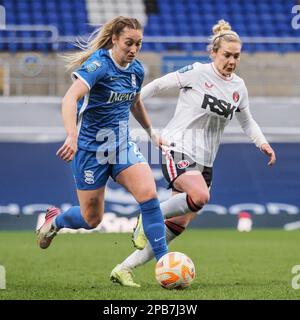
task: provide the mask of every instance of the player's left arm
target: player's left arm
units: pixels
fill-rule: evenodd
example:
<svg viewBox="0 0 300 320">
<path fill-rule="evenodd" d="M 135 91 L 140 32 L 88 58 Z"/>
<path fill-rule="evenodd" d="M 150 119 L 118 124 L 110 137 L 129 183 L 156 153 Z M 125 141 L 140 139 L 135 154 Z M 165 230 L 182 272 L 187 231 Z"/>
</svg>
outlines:
<svg viewBox="0 0 300 320">
<path fill-rule="evenodd" d="M 235 113 L 238 120 L 244 132 L 262 152 L 266 154 L 269 158 L 268 166 L 273 166 L 276 161 L 276 156 L 274 151 L 271 147 L 268 142 L 257 123 L 253 118 L 249 106 L 249 102 L 248 91 L 246 86 L 243 81 L 241 91 L 242 96 L 237 112 Z"/>
<path fill-rule="evenodd" d="M 255 144 L 259 149 L 269 157 L 269 160 L 268 165 L 271 166 L 275 164 L 276 160 L 276 156 L 274 151 L 266 139 L 257 123 L 253 118 L 248 107 L 243 109 L 236 113 L 237 120 L 238 120 L 242 128 L 245 133 Z"/>
<path fill-rule="evenodd" d="M 160 147 L 169 145 L 157 132 L 153 129 L 150 118 L 149 117 L 143 102 L 142 101 L 140 97 L 140 94 L 138 93 L 135 98 L 134 102 L 133 102 L 131 107 L 131 111 L 134 117 L 145 130 L 149 136 L 151 140 L 156 146 Z"/>
</svg>

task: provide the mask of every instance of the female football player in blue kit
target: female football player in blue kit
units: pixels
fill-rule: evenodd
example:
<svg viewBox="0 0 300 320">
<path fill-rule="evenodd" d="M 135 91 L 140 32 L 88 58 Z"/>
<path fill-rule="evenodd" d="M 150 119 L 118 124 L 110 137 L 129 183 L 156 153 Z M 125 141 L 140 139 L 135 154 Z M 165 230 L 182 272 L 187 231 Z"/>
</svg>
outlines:
<svg viewBox="0 0 300 320">
<path fill-rule="evenodd" d="M 67 162 L 72 161 L 72 169 L 76 184 L 80 206 L 74 206 L 62 214 L 58 208 L 52 207 L 47 210 L 44 223 L 38 231 L 38 241 L 40 248 L 47 249 L 53 238 L 61 228 L 77 229 L 81 228 L 90 229 L 95 228 L 103 219 L 105 186 L 110 176 L 117 182 L 125 187 L 134 197 L 139 204 L 142 213 L 145 232 L 158 259 L 167 252 L 164 223 L 157 196 L 155 182 L 150 167 L 128 134 L 128 120 L 130 111 L 156 144 L 160 145 L 161 141 L 158 135 L 153 132 L 150 121 L 147 115 L 143 104 L 140 99 L 140 92 L 144 76 L 144 71 L 140 62 L 135 59 L 141 47 L 143 32 L 142 27 L 136 18 L 117 17 L 104 25 L 90 42 L 86 50 L 68 56 L 68 67 L 78 69 L 72 73 L 73 83 L 62 100 L 62 116 L 67 135 L 65 142 L 57 152 L 58 157 Z"/>
</svg>

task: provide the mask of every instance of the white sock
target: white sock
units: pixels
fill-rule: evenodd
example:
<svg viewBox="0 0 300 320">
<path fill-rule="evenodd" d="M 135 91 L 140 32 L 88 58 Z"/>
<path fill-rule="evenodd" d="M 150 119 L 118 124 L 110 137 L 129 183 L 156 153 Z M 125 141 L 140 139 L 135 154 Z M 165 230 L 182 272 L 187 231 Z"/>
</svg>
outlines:
<svg viewBox="0 0 300 320">
<path fill-rule="evenodd" d="M 187 194 L 185 193 L 180 193 L 173 196 L 169 199 L 165 201 L 160 204 L 161 210 L 164 218 L 168 218 L 183 215 L 191 211 L 188 206 L 187 202 L 186 201 Z"/>
<path fill-rule="evenodd" d="M 149 261 L 154 258 L 154 254 L 151 247 L 149 241 L 143 250 L 136 250 L 130 255 L 120 264 L 121 268 L 128 269 L 133 269 L 148 262 Z M 166 228 L 166 239 L 167 243 L 170 243 L 176 236 L 167 226 Z"/>
</svg>

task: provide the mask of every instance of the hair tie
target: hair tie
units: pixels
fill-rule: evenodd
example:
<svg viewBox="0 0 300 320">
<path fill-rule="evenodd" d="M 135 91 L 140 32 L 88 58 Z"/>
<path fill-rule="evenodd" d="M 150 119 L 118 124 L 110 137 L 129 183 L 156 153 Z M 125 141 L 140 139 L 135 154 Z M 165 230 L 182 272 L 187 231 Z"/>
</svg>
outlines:
<svg viewBox="0 0 300 320">
<path fill-rule="evenodd" d="M 230 35 L 236 37 L 236 35 L 232 33 L 225 33 L 223 34 L 222 34 L 216 37 L 213 41 L 213 43 L 215 43 L 216 39 L 222 37 L 226 35 Z"/>
</svg>

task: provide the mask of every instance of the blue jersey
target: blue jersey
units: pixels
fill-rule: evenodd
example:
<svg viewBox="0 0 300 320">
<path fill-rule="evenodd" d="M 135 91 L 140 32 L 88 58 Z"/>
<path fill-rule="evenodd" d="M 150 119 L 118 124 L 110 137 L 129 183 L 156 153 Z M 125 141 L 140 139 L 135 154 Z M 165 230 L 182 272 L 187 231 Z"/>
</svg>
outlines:
<svg viewBox="0 0 300 320">
<path fill-rule="evenodd" d="M 88 60 L 83 63 L 81 67 L 72 74 L 73 78 L 79 78 L 88 86 L 89 92 L 78 102 L 77 117 L 77 123 L 79 132 L 78 141 L 78 148 L 90 151 L 97 151 L 102 144 L 119 146 L 128 136 L 128 123 L 130 108 L 135 97 L 140 91 L 144 77 L 144 70 L 140 62 L 135 60 L 124 68 L 117 65 L 113 60 L 109 51 L 105 49 L 99 49 L 90 56 Z"/>
</svg>

